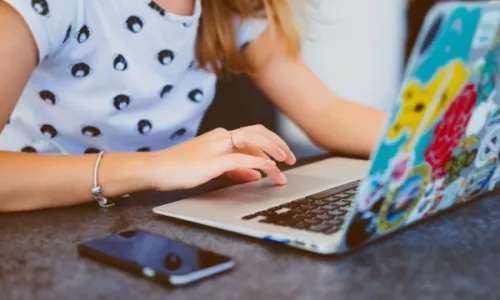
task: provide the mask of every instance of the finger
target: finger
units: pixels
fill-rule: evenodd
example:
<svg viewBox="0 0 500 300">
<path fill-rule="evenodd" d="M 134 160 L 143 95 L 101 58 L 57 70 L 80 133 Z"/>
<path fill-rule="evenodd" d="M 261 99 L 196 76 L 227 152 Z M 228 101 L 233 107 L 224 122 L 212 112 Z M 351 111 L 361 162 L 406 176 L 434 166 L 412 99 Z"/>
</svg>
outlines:
<svg viewBox="0 0 500 300">
<path fill-rule="evenodd" d="M 237 169 L 235 170 L 229 171 L 224 174 L 223 173 L 223 177 L 236 182 L 251 182 L 256 181 L 262 179 L 262 176 L 260 172 L 252 169 Z"/>
<path fill-rule="evenodd" d="M 287 164 L 292 165 L 296 163 L 296 158 L 289 146 L 279 135 L 263 126 L 259 125 L 256 125 L 256 130 L 260 131 L 264 135 L 265 135 L 279 145 L 282 150 L 287 154 L 287 158 L 285 161 Z"/>
<path fill-rule="evenodd" d="M 288 182 L 285 176 L 281 171 L 278 166 L 274 166 L 264 170 L 262 170 L 267 176 L 277 184 L 280 185 L 284 185 Z M 254 148 L 250 150 L 249 154 L 256 156 L 261 157 L 264 159 L 270 159 L 268 155 L 262 151 Z"/>
<path fill-rule="evenodd" d="M 264 171 L 276 165 L 274 161 L 246 154 L 238 153 L 234 153 L 214 158 L 216 159 L 211 160 L 209 167 L 213 173 L 213 177 L 216 177 L 233 170 L 242 169 L 256 169 Z"/>
<path fill-rule="evenodd" d="M 256 125 L 254 126 L 246 127 L 233 131 L 233 139 L 237 147 L 246 146 L 251 146 L 259 148 L 264 151 L 278 161 L 287 163 L 291 165 L 296 163 L 296 159 L 295 156 L 287 144 L 283 139 L 273 132 L 261 125 Z"/>
<path fill-rule="evenodd" d="M 254 148 L 263 151 L 273 158 L 277 161 L 283 162 L 287 160 L 287 153 L 274 141 L 261 133 L 254 130 L 239 129 L 232 133 L 232 138 L 234 146 L 238 149 L 244 151 L 248 148 Z"/>
</svg>

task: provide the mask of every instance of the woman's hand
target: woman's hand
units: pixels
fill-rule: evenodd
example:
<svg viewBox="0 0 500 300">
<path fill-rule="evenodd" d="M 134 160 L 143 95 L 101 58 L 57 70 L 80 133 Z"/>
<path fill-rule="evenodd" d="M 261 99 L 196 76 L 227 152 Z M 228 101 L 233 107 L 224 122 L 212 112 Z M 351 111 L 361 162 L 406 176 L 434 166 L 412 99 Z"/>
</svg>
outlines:
<svg viewBox="0 0 500 300">
<path fill-rule="evenodd" d="M 286 184 L 286 179 L 276 165 L 274 160 L 292 165 L 296 163 L 296 159 L 289 147 L 278 135 L 260 125 L 245 127 L 232 131 L 228 131 L 224 129 L 216 129 L 187 142 L 163 151 L 151 153 L 149 163 L 153 178 L 152 186 L 156 189 L 162 191 L 184 189 L 195 187 L 217 177 L 222 176 L 238 181 L 254 181 L 261 178 L 260 169 L 279 185 Z"/>
</svg>

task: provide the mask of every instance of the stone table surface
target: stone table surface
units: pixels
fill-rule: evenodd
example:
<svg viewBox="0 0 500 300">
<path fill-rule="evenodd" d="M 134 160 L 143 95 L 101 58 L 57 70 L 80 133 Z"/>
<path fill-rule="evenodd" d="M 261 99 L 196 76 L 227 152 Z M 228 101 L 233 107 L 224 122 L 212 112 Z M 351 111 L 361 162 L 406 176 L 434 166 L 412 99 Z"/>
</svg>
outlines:
<svg viewBox="0 0 500 300">
<path fill-rule="evenodd" d="M 94 204 L 54 210 L 0 215 L 0 299 L 219 299 L 310 299 L 314 300 L 327 299 L 401 299 L 499 299 L 500 271 L 500 201 L 493 195 L 387 239 L 343 257 L 325 257 L 290 248 L 269 244 L 247 237 L 152 215 L 152 207 L 221 186 L 223 183 L 211 183 L 194 190 L 172 193 L 150 193 L 134 195 L 108 211 L 97 208 Z M 143 229 L 233 257 L 238 265 L 231 272 L 187 287 L 172 289 L 79 257 L 76 244 L 127 229 Z"/>
</svg>

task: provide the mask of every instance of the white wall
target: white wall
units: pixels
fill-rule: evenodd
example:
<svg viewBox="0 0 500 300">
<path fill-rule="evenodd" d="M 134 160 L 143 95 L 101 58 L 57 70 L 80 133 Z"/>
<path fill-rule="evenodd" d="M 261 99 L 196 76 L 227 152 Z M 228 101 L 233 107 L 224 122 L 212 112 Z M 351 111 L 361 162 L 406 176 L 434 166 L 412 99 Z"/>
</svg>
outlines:
<svg viewBox="0 0 500 300">
<path fill-rule="evenodd" d="M 304 40 L 303 55 L 306 62 L 317 75 L 333 90 L 346 99 L 359 102 L 386 111 L 390 109 L 398 91 L 403 65 L 406 36 L 406 0 L 316 0 L 320 14 L 314 13 L 312 23 L 307 27 L 308 39 Z M 312 145 L 303 132 L 287 118 L 280 113 L 278 125 L 280 133 L 294 147 L 299 151 L 298 156 L 313 154 L 321 151 Z"/>
</svg>

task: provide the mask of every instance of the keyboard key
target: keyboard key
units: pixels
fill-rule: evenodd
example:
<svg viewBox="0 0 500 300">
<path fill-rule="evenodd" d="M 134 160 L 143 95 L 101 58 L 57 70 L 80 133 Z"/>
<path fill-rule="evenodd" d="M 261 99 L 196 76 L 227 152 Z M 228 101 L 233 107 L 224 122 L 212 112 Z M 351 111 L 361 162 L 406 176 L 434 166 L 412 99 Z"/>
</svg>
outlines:
<svg viewBox="0 0 500 300">
<path fill-rule="evenodd" d="M 334 210 L 339 208 L 339 205 L 335 204 L 336 203 L 332 203 L 321 207 L 322 209 L 327 210 Z M 342 207 L 341 205 L 340 207 Z"/>
<path fill-rule="evenodd" d="M 301 205 L 303 204 L 300 203 L 288 203 L 286 204 L 278 206 L 281 208 L 285 208 L 294 209 L 300 206 Z"/>
<path fill-rule="evenodd" d="M 309 212 L 307 211 L 309 210 L 299 207 L 295 208 L 291 210 L 296 214 L 301 214 Z"/>
<path fill-rule="evenodd" d="M 335 226 L 342 225 L 344 223 L 344 219 L 340 218 L 336 217 L 338 218 L 331 219 L 333 220 L 328 220 L 323 222 L 324 224 L 333 225 L 337 225 Z"/>
<path fill-rule="evenodd" d="M 281 208 L 275 211 L 277 215 L 278 214 L 283 214 L 288 212 L 292 210 L 289 208 Z"/>
<path fill-rule="evenodd" d="M 310 211 L 310 212 L 314 214 L 320 214 L 324 213 L 325 209 L 317 208 L 314 209 Z"/>
<path fill-rule="evenodd" d="M 337 202 L 336 202 L 331 205 L 333 205 L 337 207 L 343 207 L 348 206 L 352 203 L 350 201 L 342 200 Z"/>
<path fill-rule="evenodd" d="M 301 229 L 305 229 L 310 227 L 310 225 L 303 222 L 301 222 L 291 225 L 292 228 Z"/>
<path fill-rule="evenodd" d="M 336 217 L 328 214 L 322 214 L 315 217 L 317 218 L 317 219 L 325 221 L 326 220 L 331 220 L 335 218 Z"/>
<path fill-rule="evenodd" d="M 281 221 L 285 221 L 289 222 L 293 220 L 294 220 L 295 214 L 291 212 L 289 213 L 284 214 L 280 215 L 277 215 L 269 217 L 269 219 L 273 220 L 275 222 Z"/>
<path fill-rule="evenodd" d="M 342 216 L 346 215 L 345 214 L 345 212 L 338 209 L 338 210 L 327 211 L 329 212 L 327 213 L 335 217 Z"/>
<path fill-rule="evenodd" d="M 333 227 L 329 227 L 322 231 L 325 234 L 329 234 L 327 235 L 333 234 L 339 231 L 342 228 L 339 226 L 331 226 Z"/>
<path fill-rule="evenodd" d="M 318 224 L 320 225 L 315 225 L 310 227 L 310 230 L 314 232 L 320 232 L 325 230 L 329 228 L 330 228 L 330 226 L 325 224 Z"/>
<path fill-rule="evenodd" d="M 308 205 L 301 205 L 300 208 L 308 210 L 311 210 L 317 207 L 314 206 Z"/>
<path fill-rule="evenodd" d="M 343 192 L 343 193 L 336 194 L 335 196 L 342 199 L 349 198 L 352 196 L 351 194 Z"/>
<path fill-rule="evenodd" d="M 295 200 L 290 203 L 297 204 L 305 204 L 309 203 L 310 199 L 305 199 L 305 198 L 303 199 Z"/>
<path fill-rule="evenodd" d="M 296 215 L 296 216 L 304 219 L 309 218 L 313 218 L 317 215 L 316 214 L 309 212 L 305 212 L 307 213 L 301 213 Z"/>
<path fill-rule="evenodd" d="M 317 219 L 313 219 L 309 218 L 311 219 L 305 219 L 304 222 L 308 224 L 315 225 L 322 223 L 320 222 L 322 221 Z"/>
<path fill-rule="evenodd" d="M 342 199 L 336 196 L 329 196 L 321 200 L 325 201 L 330 202 L 328 203 L 335 202 L 340 200 Z"/>
<path fill-rule="evenodd" d="M 314 201 L 313 204 L 313 205 L 320 206 L 327 205 L 328 203 L 328 201 L 320 200 L 316 200 L 318 201 Z"/>
</svg>

